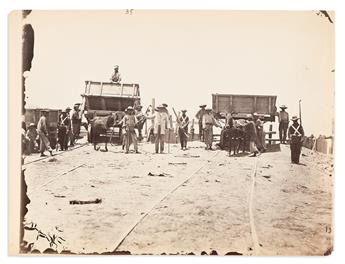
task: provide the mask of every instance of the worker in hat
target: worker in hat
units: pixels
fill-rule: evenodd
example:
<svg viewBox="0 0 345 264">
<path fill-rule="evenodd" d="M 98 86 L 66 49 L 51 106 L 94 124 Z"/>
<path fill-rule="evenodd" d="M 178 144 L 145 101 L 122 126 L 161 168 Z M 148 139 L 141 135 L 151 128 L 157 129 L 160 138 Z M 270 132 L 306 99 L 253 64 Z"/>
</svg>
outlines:
<svg viewBox="0 0 345 264">
<path fill-rule="evenodd" d="M 133 142 L 135 153 L 139 153 L 138 148 L 137 138 L 135 130 L 135 127 L 138 121 L 135 115 L 135 111 L 133 107 L 129 106 L 125 111 L 125 115 L 119 124 L 122 124 L 122 126 L 125 131 L 124 140 L 126 151 L 125 153 L 128 154 L 130 146 Z"/>
<path fill-rule="evenodd" d="M 198 119 L 199 127 L 199 137 L 200 141 L 204 142 L 203 131 L 203 115 L 204 115 L 206 111 L 205 109 L 207 105 L 205 104 L 199 105 L 200 109 L 197 113 L 195 117 Z"/>
<path fill-rule="evenodd" d="M 291 159 L 291 163 L 295 164 L 299 164 L 299 162 L 301 151 L 304 135 L 304 131 L 302 125 L 298 123 L 299 118 L 297 116 L 293 116 L 291 119 L 292 123 L 288 129 L 288 137 L 290 141 Z"/>
<path fill-rule="evenodd" d="M 121 82 L 121 76 L 119 72 L 119 67 L 120 66 L 116 65 L 114 67 L 114 72 L 111 77 L 111 81 L 115 83 L 117 83 Z"/>
<path fill-rule="evenodd" d="M 253 116 L 252 114 L 248 114 L 247 117 L 246 132 L 248 136 L 249 144 L 249 148 L 250 152 L 249 157 L 254 157 L 261 153 L 259 151 L 257 148 L 257 132 L 256 127 Z"/>
<path fill-rule="evenodd" d="M 135 115 L 138 121 L 136 127 L 138 130 L 138 140 L 141 141 L 142 141 L 143 138 L 142 133 L 143 126 L 146 121 L 146 118 L 142 111 L 142 107 L 141 105 L 137 105 L 135 108 Z"/>
<path fill-rule="evenodd" d="M 171 128 L 170 126 L 169 117 L 167 113 L 166 112 L 166 108 L 162 105 L 160 105 L 155 108 L 155 112 L 151 115 L 146 115 L 146 118 L 149 119 L 154 120 L 153 129 L 155 141 L 155 152 L 158 153 L 158 152 L 162 153 L 164 152 L 164 148 L 165 134 L 168 133 Z"/>
<path fill-rule="evenodd" d="M 38 122 L 37 129 L 40 141 L 40 149 L 41 157 L 45 157 L 44 151 L 47 150 L 49 151 L 51 156 L 53 156 L 52 152 L 52 148 L 50 146 L 50 142 L 48 138 L 49 134 L 48 133 L 48 126 L 47 122 L 48 110 L 42 110 L 41 112 L 41 116 Z"/>
<path fill-rule="evenodd" d="M 65 125 L 67 130 L 66 133 L 66 142 L 67 146 L 74 146 L 72 131 L 72 129 L 71 118 L 70 113 L 72 109 L 69 107 L 68 106 L 65 110 L 66 116 L 63 118 L 65 119 L 64 122 Z M 66 149 L 67 151 L 67 148 Z"/>
<path fill-rule="evenodd" d="M 58 128 L 58 144 L 60 148 L 60 150 L 67 150 L 68 148 L 68 138 L 67 131 L 70 126 L 70 121 L 68 116 L 66 110 L 62 110 L 60 116 L 59 115 Z"/>
<path fill-rule="evenodd" d="M 279 128 L 279 135 L 280 143 L 282 144 L 286 144 L 287 130 L 288 130 L 289 122 L 289 116 L 288 112 L 286 112 L 287 107 L 284 105 L 282 105 L 280 106 L 281 110 L 278 114 Z"/>
<path fill-rule="evenodd" d="M 202 129 L 204 132 L 203 138 L 206 145 L 205 149 L 208 150 L 212 150 L 213 138 L 213 126 L 221 127 L 220 123 L 214 117 L 211 109 L 207 108 L 209 109 L 205 109 L 205 113 L 203 114 L 202 121 Z"/>
<path fill-rule="evenodd" d="M 180 141 L 181 146 L 181 150 L 186 150 L 187 148 L 188 130 L 189 121 L 189 117 L 186 114 L 187 110 L 184 109 L 180 111 L 182 112 L 181 116 L 178 119 L 178 133 Z"/>
<path fill-rule="evenodd" d="M 253 117 L 256 129 L 257 134 L 257 138 L 256 143 L 257 147 L 260 152 L 264 152 L 268 149 L 266 147 L 265 136 L 264 127 L 264 123 L 260 118 L 259 114 L 255 112 L 253 115 Z"/>
<path fill-rule="evenodd" d="M 28 127 L 26 132 L 26 136 L 28 140 L 28 142 L 27 153 L 30 154 L 35 152 L 35 149 L 37 145 L 37 141 L 39 138 L 38 133 L 36 127 L 34 123 L 30 123 Z"/>
<path fill-rule="evenodd" d="M 80 103 L 76 103 L 73 108 L 72 112 L 71 113 L 71 146 L 73 146 L 74 145 L 77 138 L 79 137 L 81 124 L 81 112 L 79 106 L 80 108 Z"/>
</svg>

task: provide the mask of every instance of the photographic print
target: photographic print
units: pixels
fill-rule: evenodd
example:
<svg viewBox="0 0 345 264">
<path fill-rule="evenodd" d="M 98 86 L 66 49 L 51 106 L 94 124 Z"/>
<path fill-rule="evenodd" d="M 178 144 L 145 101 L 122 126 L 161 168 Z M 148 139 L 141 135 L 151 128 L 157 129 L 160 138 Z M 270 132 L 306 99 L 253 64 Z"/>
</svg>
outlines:
<svg viewBox="0 0 345 264">
<path fill-rule="evenodd" d="M 334 112 L 335 48 L 335 12 L 322 10 L 289 11 L 183 10 L 88 10 L 78 11 L 30 10 L 14 11 L 9 15 L 10 115 L 11 158 L 10 189 L 10 255 L 44 254 L 113 255 L 177 255 L 320 256 L 332 254 L 333 246 Z"/>
</svg>

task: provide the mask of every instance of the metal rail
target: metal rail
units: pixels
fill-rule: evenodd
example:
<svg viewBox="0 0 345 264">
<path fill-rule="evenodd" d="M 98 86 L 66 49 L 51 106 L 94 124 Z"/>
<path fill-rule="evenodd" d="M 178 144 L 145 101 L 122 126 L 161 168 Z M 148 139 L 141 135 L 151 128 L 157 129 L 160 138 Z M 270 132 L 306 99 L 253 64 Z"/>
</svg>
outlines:
<svg viewBox="0 0 345 264">
<path fill-rule="evenodd" d="M 176 190 L 189 181 L 201 170 L 207 165 L 210 164 L 207 162 L 204 164 L 191 174 L 188 178 L 184 180 L 174 188 L 164 195 L 159 201 L 155 202 L 151 209 L 147 211 L 144 215 L 142 215 L 139 219 L 119 240 L 116 244 L 116 246 L 113 252 L 116 252 L 125 240 L 131 233 L 147 216 L 163 201 L 169 196 L 176 191 Z M 219 149 L 211 158 L 212 161 L 221 151 Z"/>
<path fill-rule="evenodd" d="M 40 161 L 45 159 L 54 157 L 55 156 L 61 155 L 67 152 L 65 151 L 62 152 L 54 153 L 54 155 L 52 156 L 47 155 L 46 157 L 41 157 L 37 159 L 23 164 L 22 167 L 29 164 Z M 74 150 L 85 146 L 88 145 L 88 142 L 84 143 L 82 145 L 76 146 L 72 149 L 70 150 Z"/>
</svg>

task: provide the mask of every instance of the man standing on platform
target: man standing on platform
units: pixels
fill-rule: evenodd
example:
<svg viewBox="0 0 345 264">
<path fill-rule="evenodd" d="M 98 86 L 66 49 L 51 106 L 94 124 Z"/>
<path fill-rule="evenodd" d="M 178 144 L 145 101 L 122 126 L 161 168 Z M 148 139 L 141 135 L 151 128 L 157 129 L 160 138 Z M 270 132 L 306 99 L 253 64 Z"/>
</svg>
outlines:
<svg viewBox="0 0 345 264">
<path fill-rule="evenodd" d="M 296 116 L 293 116 L 291 120 L 294 123 L 289 127 L 288 132 L 288 136 L 290 140 L 291 159 L 291 163 L 295 164 L 299 164 L 300 155 L 301 153 L 302 143 L 304 135 L 304 131 L 302 125 L 298 123 L 298 119 L 300 119 Z"/>
<path fill-rule="evenodd" d="M 119 67 L 120 66 L 116 65 L 114 67 L 114 72 L 111 77 L 111 81 L 115 83 L 117 83 L 121 82 L 121 76 L 119 72 Z"/>
</svg>

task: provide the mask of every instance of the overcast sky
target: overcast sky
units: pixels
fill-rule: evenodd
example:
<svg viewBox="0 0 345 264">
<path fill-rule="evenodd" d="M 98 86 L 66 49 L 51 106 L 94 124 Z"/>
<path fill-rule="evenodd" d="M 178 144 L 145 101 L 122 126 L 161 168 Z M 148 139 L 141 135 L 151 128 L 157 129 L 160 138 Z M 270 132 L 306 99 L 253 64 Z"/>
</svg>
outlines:
<svg viewBox="0 0 345 264">
<path fill-rule="evenodd" d="M 317 16 L 315 12 L 218 11 L 135 11 L 131 16 L 122 11 L 72 11 L 68 12 L 48 11 L 33 11 L 27 19 L 33 26 L 35 33 L 35 47 L 32 68 L 27 80 L 27 107 L 66 108 L 81 100 L 80 94 L 84 92 L 84 80 L 108 81 L 116 64 L 120 66 L 123 82 L 140 83 L 143 108 L 151 103 L 151 98 L 156 98 L 157 103 L 165 102 L 176 109 L 187 108 L 189 116 L 194 116 L 200 103 L 205 103 L 211 106 L 213 93 L 273 95 L 277 95 L 277 105 L 286 104 L 290 115 L 298 114 L 298 100 L 302 99 L 303 123 L 307 134 L 331 134 L 334 102 L 334 26 L 325 17 Z"/>
</svg>

